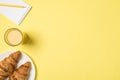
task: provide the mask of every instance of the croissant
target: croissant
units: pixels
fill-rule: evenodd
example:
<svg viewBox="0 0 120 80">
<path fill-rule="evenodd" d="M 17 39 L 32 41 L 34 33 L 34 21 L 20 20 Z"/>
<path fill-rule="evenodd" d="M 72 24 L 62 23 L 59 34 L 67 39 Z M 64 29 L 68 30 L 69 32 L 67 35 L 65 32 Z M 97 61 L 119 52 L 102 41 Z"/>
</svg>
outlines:
<svg viewBox="0 0 120 80">
<path fill-rule="evenodd" d="M 21 55 L 21 53 L 22 52 L 19 51 L 15 52 L 11 54 L 7 57 L 1 61 L 0 62 L 0 80 L 4 80 L 9 76 L 12 74 L 15 69 Z"/>
<path fill-rule="evenodd" d="M 26 62 L 26 63 L 22 65 L 17 69 L 13 72 L 13 73 L 9 78 L 9 80 L 28 80 L 28 76 L 31 68 L 31 63 L 30 62 Z"/>
</svg>

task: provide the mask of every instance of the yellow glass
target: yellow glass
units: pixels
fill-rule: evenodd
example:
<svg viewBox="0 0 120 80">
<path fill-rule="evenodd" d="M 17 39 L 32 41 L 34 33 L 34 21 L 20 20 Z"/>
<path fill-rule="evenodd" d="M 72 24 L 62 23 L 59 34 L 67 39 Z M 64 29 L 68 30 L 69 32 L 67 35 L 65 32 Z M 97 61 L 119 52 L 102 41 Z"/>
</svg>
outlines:
<svg viewBox="0 0 120 80">
<path fill-rule="evenodd" d="M 27 34 L 16 28 L 11 28 L 7 30 L 4 35 L 4 39 L 7 44 L 11 46 L 17 46 L 24 43 L 28 40 L 27 35 Z M 13 31 L 16 31 L 20 33 L 21 39 L 17 44 L 14 44 L 9 41 L 8 36 L 10 33 L 11 32 Z M 13 39 L 14 39 L 14 38 L 13 37 Z"/>
</svg>

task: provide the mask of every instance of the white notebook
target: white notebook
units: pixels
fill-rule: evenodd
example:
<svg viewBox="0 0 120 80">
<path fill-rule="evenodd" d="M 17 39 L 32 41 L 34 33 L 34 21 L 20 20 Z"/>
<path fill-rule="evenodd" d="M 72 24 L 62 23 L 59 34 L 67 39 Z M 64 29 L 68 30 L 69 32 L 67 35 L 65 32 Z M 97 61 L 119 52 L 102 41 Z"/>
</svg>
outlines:
<svg viewBox="0 0 120 80">
<path fill-rule="evenodd" d="M 30 6 L 27 4 L 22 0 L 0 0 L 0 4 L 6 4 L 17 5 L 26 7 L 24 8 L 20 8 L 12 7 L 0 6 L 0 14 L 4 15 L 5 16 L 10 19 L 10 20 L 14 22 L 18 25 L 20 24 L 29 11 L 31 7 L 32 6 Z"/>
</svg>

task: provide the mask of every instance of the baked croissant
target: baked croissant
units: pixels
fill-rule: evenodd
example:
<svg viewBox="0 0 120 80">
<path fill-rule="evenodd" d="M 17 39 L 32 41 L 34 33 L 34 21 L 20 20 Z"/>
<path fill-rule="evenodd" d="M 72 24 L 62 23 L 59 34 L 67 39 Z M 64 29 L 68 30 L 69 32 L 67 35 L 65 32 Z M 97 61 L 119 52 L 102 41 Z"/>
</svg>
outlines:
<svg viewBox="0 0 120 80">
<path fill-rule="evenodd" d="M 0 80 L 4 80 L 9 76 L 12 74 L 15 69 L 21 55 L 21 53 L 22 52 L 19 51 L 15 52 L 11 54 L 7 57 L 1 61 L 0 62 Z"/>
<path fill-rule="evenodd" d="M 9 80 L 28 80 L 28 76 L 31 68 L 31 63 L 30 62 L 26 62 L 26 63 L 22 65 L 17 69 L 13 72 L 13 73 L 9 78 Z"/>
</svg>

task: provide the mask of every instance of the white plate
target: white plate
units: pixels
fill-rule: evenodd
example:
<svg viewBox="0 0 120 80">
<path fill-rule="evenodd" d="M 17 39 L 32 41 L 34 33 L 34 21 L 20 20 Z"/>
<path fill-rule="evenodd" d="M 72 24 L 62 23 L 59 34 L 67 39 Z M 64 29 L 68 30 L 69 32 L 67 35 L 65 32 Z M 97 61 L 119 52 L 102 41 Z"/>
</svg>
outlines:
<svg viewBox="0 0 120 80">
<path fill-rule="evenodd" d="M 32 61 L 29 56 L 28 57 L 25 53 L 21 52 L 22 54 L 22 56 L 19 62 L 18 61 L 17 67 L 18 67 L 28 61 L 31 62 L 32 66 L 31 65 L 31 70 L 29 75 L 29 79 L 27 80 L 35 80 L 35 67 Z M 6 57 L 7 57 L 12 53 L 16 51 L 11 50 L 13 51 L 8 51 L 1 54 L 0 56 L 0 60 L 2 60 Z M 7 78 L 6 80 L 8 80 Z"/>
</svg>

